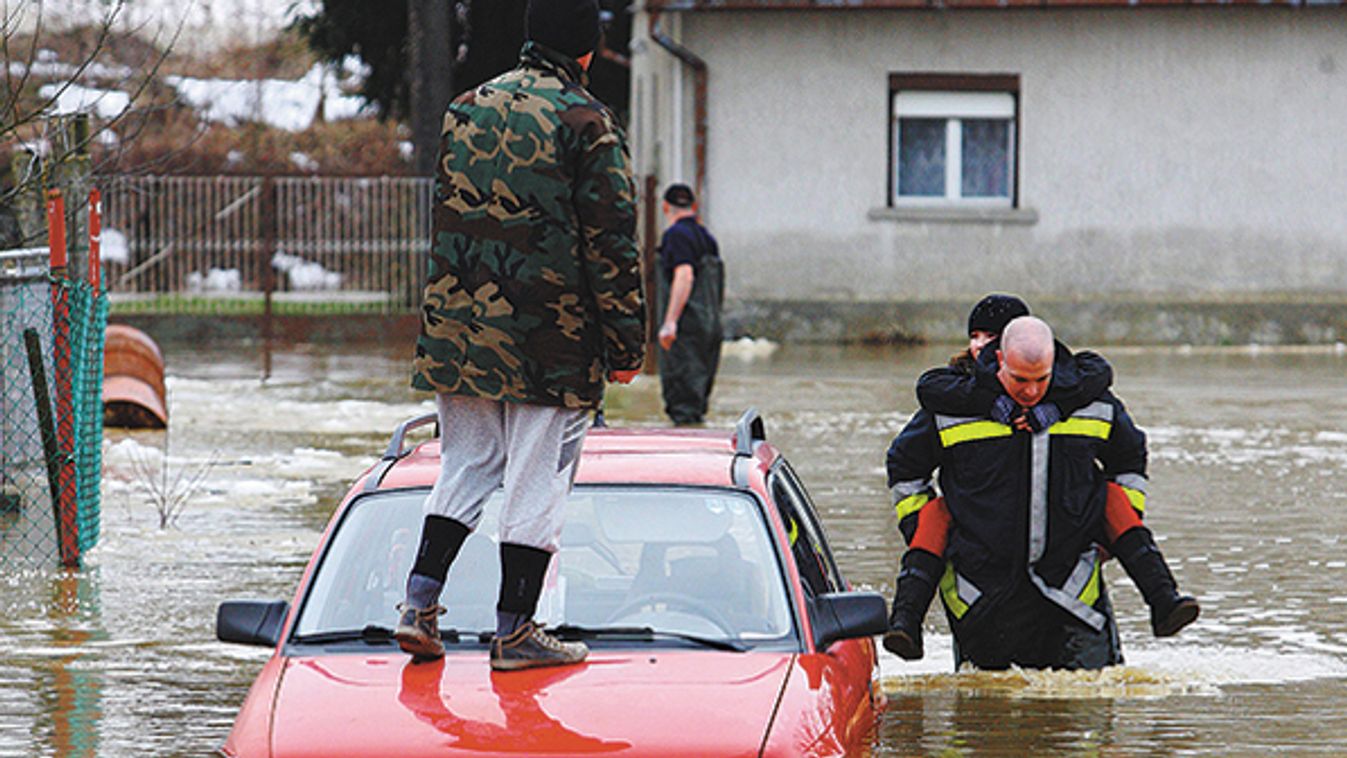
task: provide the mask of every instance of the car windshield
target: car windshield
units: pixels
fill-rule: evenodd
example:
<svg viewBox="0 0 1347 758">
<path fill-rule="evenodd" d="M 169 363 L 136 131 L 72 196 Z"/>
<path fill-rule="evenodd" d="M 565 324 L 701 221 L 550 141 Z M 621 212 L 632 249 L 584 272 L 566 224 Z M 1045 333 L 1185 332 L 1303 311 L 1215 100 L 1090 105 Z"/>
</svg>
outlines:
<svg viewBox="0 0 1347 758">
<path fill-rule="evenodd" d="M 748 643 L 785 638 L 793 633 L 787 590 L 758 502 L 747 493 L 717 488 L 634 486 L 576 486 L 568 503 L 558 559 L 551 562 L 536 618 L 549 626 L 649 628 L 661 632 Z M 294 631 L 297 637 L 394 625 L 419 538 L 426 490 L 403 490 L 370 494 L 355 501 L 337 529 L 318 569 Z M 500 571 L 497 540 L 501 495 L 499 491 L 488 500 L 482 521 L 464 545 L 452 568 L 440 602 L 448 609 L 439 626 L 466 634 L 494 630 Z"/>
</svg>

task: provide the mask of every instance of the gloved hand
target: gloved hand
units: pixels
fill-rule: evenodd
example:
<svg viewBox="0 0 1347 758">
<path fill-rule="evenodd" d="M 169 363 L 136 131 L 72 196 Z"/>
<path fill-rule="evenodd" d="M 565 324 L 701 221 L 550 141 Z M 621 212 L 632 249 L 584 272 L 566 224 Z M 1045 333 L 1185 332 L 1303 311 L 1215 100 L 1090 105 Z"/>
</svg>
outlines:
<svg viewBox="0 0 1347 758">
<path fill-rule="evenodd" d="M 1027 410 L 1025 416 L 1030 429 L 1035 433 L 1048 428 L 1061 420 L 1062 416 L 1060 409 L 1054 402 L 1042 402 Z"/>
<path fill-rule="evenodd" d="M 1011 425 L 1013 419 L 1019 415 L 1020 409 L 1018 404 L 1007 394 L 1000 394 L 993 403 L 990 413 L 992 419 L 1002 424 Z"/>
</svg>

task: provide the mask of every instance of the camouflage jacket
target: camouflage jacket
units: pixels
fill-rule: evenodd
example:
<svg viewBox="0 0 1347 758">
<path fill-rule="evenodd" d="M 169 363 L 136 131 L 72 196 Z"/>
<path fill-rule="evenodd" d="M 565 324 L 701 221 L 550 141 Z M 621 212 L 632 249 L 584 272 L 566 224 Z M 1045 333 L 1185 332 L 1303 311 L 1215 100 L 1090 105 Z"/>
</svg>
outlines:
<svg viewBox="0 0 1347 758">
<path fill-rule="evenodd" d="M 518 67 L 455 98 L 445 115 L 436 180 L 432 242 L 411 386 L 424 390 L 524 403 L 582 408 L 598 407 L 607 371 L 636 369 L 643 361 L 645 322 L 639 255 L 635 242 L 635 192 L 624 135 L 612 112 L 586 91 L 583 69 L 573 60 L 531 42 L 524 46 Z"/>
</svg>

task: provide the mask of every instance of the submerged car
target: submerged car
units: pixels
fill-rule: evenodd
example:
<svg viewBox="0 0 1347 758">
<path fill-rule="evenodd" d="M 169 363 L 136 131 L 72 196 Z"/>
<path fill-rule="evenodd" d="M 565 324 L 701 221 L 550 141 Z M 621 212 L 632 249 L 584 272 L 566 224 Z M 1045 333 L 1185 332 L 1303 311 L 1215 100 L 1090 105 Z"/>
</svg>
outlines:
<svg viewBox="0 0 1347 758">
<path fill-rule="evenodd" d="M 809 495 L 778 450 L 766 442 L 762 420 L 750 409 L 732 431 L 593 428 L 586 439 L 558 553 L 551 565 L 536 617 L 561 639 L 584 640 L 592 652 L 578 665 L 493 673 L 488 663 L 500 569 L 496 542 L 499 490 L 454 563 L 445 588 L 440 629 L 448 652 L 442 660 L 419 664 L 400 651 L 391 633 L 419 539 L 423 503 L 440 468 L 437 439 L 406 450 L 407 432 L 436 422 L 433 414 L 410 420 L 396 430 L 381 461 L 360 477 L 336 511 L 302 578 L 293 607 L 285 601 L 229 601 L 219 605 L 218 639 L 276 648 L 251 688 L 221 753 L 228 756 L 438 756 L 453 754 L 752 756 L 848 755 L 868 751 L 884 700 L 873 638 L 886 629 L 885 601 L 876 593 L 851 591 L 836 565 Z"/>
</svg>

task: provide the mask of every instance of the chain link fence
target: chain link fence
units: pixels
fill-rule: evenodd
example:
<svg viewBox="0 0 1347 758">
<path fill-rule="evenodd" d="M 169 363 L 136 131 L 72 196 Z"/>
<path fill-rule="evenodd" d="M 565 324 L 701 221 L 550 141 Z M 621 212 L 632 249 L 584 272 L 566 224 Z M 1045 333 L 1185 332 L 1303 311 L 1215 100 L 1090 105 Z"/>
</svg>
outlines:
<svg viewBox="0 0 1347 758">
<path fill-rule="evenodd" d="M 90 283 L 51 276 L 46 249 L 0 251 L 0 570 L 57 564 L 78 565 L 80 555 L 95 545 L 99 536 L 103 412 L 102 408 L 103 342 L 108 306 L 106 294 Z"/>
</svg>

